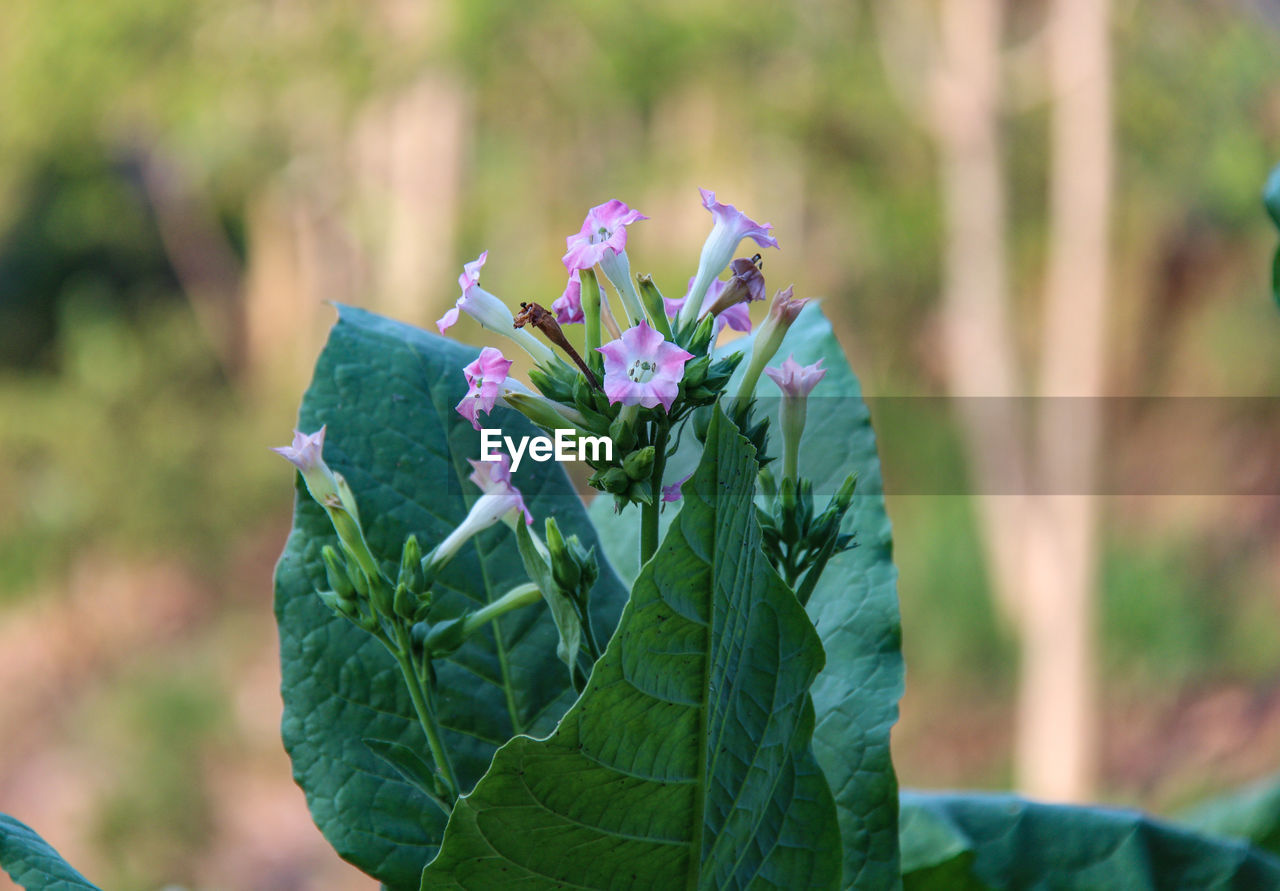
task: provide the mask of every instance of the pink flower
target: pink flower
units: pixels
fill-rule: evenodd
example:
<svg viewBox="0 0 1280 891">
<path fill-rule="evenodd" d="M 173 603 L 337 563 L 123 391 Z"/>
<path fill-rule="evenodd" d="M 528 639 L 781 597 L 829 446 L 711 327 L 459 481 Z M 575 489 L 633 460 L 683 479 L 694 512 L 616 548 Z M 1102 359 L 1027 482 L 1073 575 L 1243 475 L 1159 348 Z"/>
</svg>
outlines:
<svg viewBox="0 0 1280 891">
<path fill-rule="evenodd" d="M 569 278 L 565 289 L 561 296 L 552 303 L 550 308 L 556 315 L 557 322 L 561 324 L 581 323 L 585 320 L 581 304 L 581 291 L 580 270 L 576 268 L 570 271 Z"/>
<path fill-rule="evenodd" d="M 293 440 L 290 446 L 271 448 L 277 453 L 283 456 L 299 470 L 305 474 L 318 468 L 324 466 L 322 455 L 326 426 L 322 426 L 316 433 L 308 435 L 295 430 Z"/>
<path fill-rule="evenodd" d="M 496 399 L 502 394 L 503 386 L 513 361 L 505 358 L 499 349 L 486 347 L 481 352 L 479 357 L 462 369 L 470 389 L 467 394 L 456 406 L 458 413 L 469 420 L 475 429 L 479 431 L 478 415 L 482 412 L 486 414 L 492 410 Z"/>
<path fill-rule="evenodd" d="M 621 338 L 597 349 L 604 355 L 604 388 L 609 401 L 652 408 L 660 403 L 669 411 L 677 395 L 685 364 L 694 355 L 668 342 L 644 320 L 638 325 L 623 332 Z"/>
<path fill-rule="evenodd" d="M 588 212 L 578 234 L 566 237 L 567 252 L 562 259 L 568 270 L 592 268 L 602 261 L 608 251 L 616 255 L 624 251 L 626 243 L 626 225 L 649 218 L 616 199 L 612 199 L 607 202 L 592 208 Z"/>
<path fill-rule="evenodd" d="M 723 236 L 733 238 L 733 245 L 735 250 L 741 239 L 750 237 L 761 247 L 778 247 L 777 240 L 770 233 L 773 227 L 770 223 L 759 224 L 732 206 L 718 202 L 714 192 L 700 187 L 703 206 L 713 214 L 714 224 L 712 238 L 716 235 L 715 229 L 720 229 Z"/>
<path fill-rule="evenodd" d="M 665 502 L 675 502 L 681 500 L 682 496 L 681 489 L 682 485 L 690 479 L 693 472 L 667 486 L 662 486 L 662 500 Z"/>
<path fill-rule="evenodd" d="M 480 273 L 487 260 L 487 251 L 483 251 L 477 259 L 464 265 L 464 270 L 458 280 L 462 292 L 457 301 L 436 324 L 439 331 L 442 335 L 460 319 L 460 311 L 466 312 L 486 327 L 497 329 L 505 324 L 510 328 L 511 313 L 502 301 L 478 286 Z"/>
<path fill-rule="evenodd" d="M 435 323 L 441 335 L 460 320 L 460 312 L 465 312 L 487 329 L 511 337 L 540 365 L 550 368 L 557 360 L 550 348 L 536 338 L 528 331 L 514 327 L 514 319 L 510 310 L 502 300 L 479 286 L 480 272 L 487 259 L 487 251 L 483 251 L 477 259 L 464 265 L 464 270 L 458 280 L 462 293 L 454 306 Z"/>
<path fill-rule="evenodd" d="M 777 240 L 771 235 L 772 225 L 757 223 L 732 206 L 718 202 L 714 192 L 700 188 L 703 206 L 713 214 L 713 227 L 703 246 L 698 269 L 691 291 L 698 299 L 697 313 L 702 311 L 701 297 L 729 264 L 737 251 L 739 243 L 745 238 L 750 238 L 762 247 L 778 247 Z M 680 315 L 680 324 L 685 325 L 695 321 L 695 310 L 686 304 Z"/>
<path fill-rule="evenodd" d="M 435 567 L 441 567 L 448 563 L 470 538 L 500 521 L 515 522 L 514 514 L 523 513 L 526 524 L 532 524 L 532 517 L 525 504 L 521 493 L 511 482 L 511 459 L 503 454 L 499 461 L 490 462 L 468 459 L 474 470 L 468 479 L 481 489 L 481 494 L 461 524 L 433 549 L 428 559 Z"/>
<path fill-rule="evenodd" d="M 511 459 L 505 454 L 496 462 L 467 459 L 474 471 L 467 478 L 482 490 L 482 500 L 487 497 L 505 500 L 509 505 L 508 510 L 517 509 L 524 514 L 527 525 L 532 523 L 532 516 L 526 506 L 521 493 L 513 484 L 511 478 Z"/>
<path fill-rule="evenodd" d="M 782 390 L 784 396 L 792 398 L 806 398 L 826 373 L 826 369 L 821 368 L 823 359 L 805 367 L 800 365 L 789 355 L 780 368 L 766 367 L 763 372 Z"/>
</svg>

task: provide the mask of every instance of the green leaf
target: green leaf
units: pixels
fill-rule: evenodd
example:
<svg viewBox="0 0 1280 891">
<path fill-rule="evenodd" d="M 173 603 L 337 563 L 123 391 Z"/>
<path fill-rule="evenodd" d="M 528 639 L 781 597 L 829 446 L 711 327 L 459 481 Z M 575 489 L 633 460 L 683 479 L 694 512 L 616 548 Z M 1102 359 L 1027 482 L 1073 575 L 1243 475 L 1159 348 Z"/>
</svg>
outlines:
<svg viewBox="0 0 1280 891">
<path fill-rule="evenodd" d="M 26 825 L 5 814 L 0 814 L 0 865 L 17 884 L 28 891 L 73 891 L 78 888 L 98 891 L 97 887 L 64 861 L 57 851 Z"/>
<path fill-rule="evenodd" d="M 793 354 L 802 365 L 823 359 L 827 375 L 813 392 L 799 459 L 800 474 L 813 480 L 815 495 L 830 497 L 849 473 L 858 472 L 857 494 L 841 528 L 856 532 L 857 547 L 832 559 L 806 608 L 823 641 L 828 659 L 812 690 L 817 719 L 813 750 L 836 796 L 844 847 L 845 886 L 880 890 L 898 882 L 898 790 L 889 750 L 889 731 L 896 720 L 903 687 L 900 626 L 890 524 L 885 511 L 880 466 L 868 410 L 862 400 L 860 386 L 818 305 L 810 305 L 802 312 L 786 336 L 773 365 Z M 590 506 L 607 555 L 624 578 L 633 578 L 637 567 L 638 512 L 628 511 L 618 518 L 609 517 L 612 499 L 598 499 Z M 771 449 L 780 449 L 777 390 L 767 378 L 761 378 L 759 408 L 771 415 Z M 750 340 L 738 340 L 722 350 L 749 349 Z M 741 365 L 728 390 L 734 393 L 745 369 Z M 666 482 L 682 476 L 676 459 Z"/>
<path fill-rule="evenodd" d="M 1011 796 L 970 794 L 933 794 L 905 792 L 901 801 L 901 848 L 903 883 L 907 891 L 952 891 L 962 889 L 1048 888 L 1061 889 L 1242 889 L 1280 888 L 1280 860 L 1242 842 L 1211 838 L 1129 811 L 1032 803 Z"/>
<path fill-rule="evenodd" d="M 444 826 L 444 816 L 365 745 L 365 738 L 399 743 L 430 757 L 396 664 L 376 640 L 325 609 L 314 592 L 326 583 L 319 548 L 336 539 L 322 510 L 300 489 L 293 528 L 276 572 L 276 612 L 281 641 L 284 741 L 317 825 L 341 855 L 392 888 L 416 888 L 423 865 L 435 855 Z M 459 524 L 479 492 L 466 478 L 479 451 L 479 435 L 453 409 L 466 390 L 461 368 L 477 351 L 359 310 L 343 307 L 300 411 L 300 428 L 310 432 L 327 423 L 326 461 L 353 486 L 370 544 L 394 578 L 403 540 L 414 532 L 427 550 Z M 575 697 L 556 654 L 558 633 L 546 610 L 537 605 L 506 614 L 437 665 L 443 734 L 464 788 L 469 788 L 486 769 L 494 750 L 518 732 L 548 734 Z M 440 574 L 431 620 L 462 615 L 526 581 L 511 533 L 500 524 L 476 537 Z M 577 533 L 588 547 L 596 540 L 581 503 L 559 465 L 529 461 L 514 479 L 536 516 L 556 515 L 567 534 Z M 592 601 L 596 628 L 612 630 L 627 594 L 612 571 L 604 565 Z M 515 412 L 497 409 L 491 420 L 512 436 L 538 432 Z"/>
<path fill-rule="evenodd" d="M 1245 788 L 1201 804 L 1179 816 L 1180 821 L 1201 832 L 1244 839 L 1273 854 L 1280 855 L 1280 776 L 1274 776 Z"/>
<path fill-rule="evenodd" d="M 1280 229 L 1280 164 L 1271 171 L 1263 192 L 1264 205 L 1275 225 Z"/>
<path fill-rule="evenodd" d="M 365 739 L 364 743 L 376 756 L 389 765 L 406 781 L 433 802 L 438 802 L 448 810 L 439 788 L 436 771 L 413 749 L 398 742 L 376 739 Z"/>
<path fill-rule="evenodd" d="M 439 858 L 423 873 L 422 888 L 542 888 L 561 882 L 576 888 L 836 888 L 840 872 L 839 836 L 831 793 L 810 749 L 814 715 L 807 690 L 823 663 L 822 647 L 799 602 L 764 559 L 752 502 L 757 467 L 753 449 L 717 409 L 702 462 L 685 489 L 686 506 L 639 577 L 616 633 L 591 675 L 587 688 L 548 740 L 517 737 L 500 749 L 487 776 L 454 809 Z"/>
</svg>

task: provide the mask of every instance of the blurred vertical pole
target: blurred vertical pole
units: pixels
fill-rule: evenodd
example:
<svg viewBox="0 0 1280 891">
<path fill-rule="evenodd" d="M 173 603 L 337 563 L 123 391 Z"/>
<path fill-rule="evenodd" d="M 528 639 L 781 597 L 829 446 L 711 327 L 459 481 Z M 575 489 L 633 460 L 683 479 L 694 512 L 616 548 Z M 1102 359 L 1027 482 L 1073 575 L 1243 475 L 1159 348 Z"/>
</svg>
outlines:
<svg viewBox="0 0 1280 891">
<path fill-rule="evenodd" d="M 1016 758 L 1018 785 L 1030 794 L 1057 800 L 1081 800 L 1090 796 L 1095 772 L 1097 717 L 1094 646 L 1097 504 L 1095 489 L 1102 418 L 1101 401 L 1104 377 L 1112 152 L 1111 73 L 1107 0 L 1053 0 L 1048 28 L 1051 162 L 1049 251 L 1038 392 L 1042 395 L 1037 448 L 1037 476 L 1046 487 L 1029 525 L 1027 543 L 1028 587 L 1038 593 L 1024 618 Z"/>
</svg>

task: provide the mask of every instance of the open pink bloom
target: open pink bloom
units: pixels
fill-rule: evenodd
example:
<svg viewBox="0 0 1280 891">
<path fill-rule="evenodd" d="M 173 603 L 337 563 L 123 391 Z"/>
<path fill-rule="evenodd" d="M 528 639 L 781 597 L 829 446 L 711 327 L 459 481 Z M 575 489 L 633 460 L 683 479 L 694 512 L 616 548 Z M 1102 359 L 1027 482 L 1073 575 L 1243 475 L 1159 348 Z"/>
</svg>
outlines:
<svg viewBox="0 0 1280 891">
<path fill-rule="evenodd" d="M 781 368 L 766 367 L 763 372 L 778 385 L 785 397 L 798 398 L 807 397 L 817 384 L 826 375 L 826 370 L 821 367 L 823 360 L 820 359 L 812 365 L 801 366 L 790 355 L 782 364 Z"/>
<path fill-rule="evenodd" d="M 462 369 L 470 389 L 467 394 L 456 406 L 458 413 L 469 420 L 475 429 L 479 431 L 478 415 L 482 412 L 486 414 L 492 410 L 496 399 L 502 394 L 503 386 L 513 361 L 505 358 L 499 349 L 486 347 L 481 352 L 479 357 Z"/>
<path fill-rule="evenodd" d="M 435 323 L 442 335 L 459 320 L 461 312 L 465 312 L 487 329 L 514 339 L 540 366 L 549 367 L 556 362 L 556 358 L 550 347 L 538 340 L 527 329 L 515 328 L 513 314 L 501 299 L 480 287 L 479 282 L 480 272 L 487 259 L 487 250 L 475 260 L 464 265 L 464 270 L 458 280 L 462 293 L 454 306 Z"/>
<path fill-rule="evenodd" d="M 483 251 L 477 259 L 464 265 L 464 270 L 458 281 L 462 292 L 454 307 L 450 308 L 442 318 L 437 321 L 437 327 L 441 334 L 457 323 L 461 310 L 466 312 L 486 327 L 496 330 L 511 326 L 512 320 L 510 311 L 500 299 L 479 287 L 480 272 L 487 259 L 487 251 Z"/>
<path fill-rule="evenodd" d="M 692 476 L 692 472 L 673 483 L 662 487 L 662 500 L 665 502 L 675 502 L 681 500 L 682 496 L 681 489 L 682 485 Z"/>
<path fill-rule="evenodd" d="M 700 187 L 703 206 L 713 214 L 713 232 L 710 238 L 720 237 L 727 240 L 731 238 L 734 250 L 742 239 L 750 237 L 761 247 L 778 247 L 777 240 L 770 233 L 773 227 L 770 223 L 759 224 L 734 207 L 718 202 L 714 192 Z"/>
<path fill-rule="evenodd" d="M 487 498 L 495 499 L 507 505 L 506 509 L 499 512 L 498 517 L 508 510 L 517 509 L 524 514 L 527 525 L 532 523 L 532 516 L 524 502 L 522 495 L 511 481 L 511 459 L 504 453 L 499 461 L 493 462 L 468 459 L 474 470 L 467 478 L 482 490 L 481 502 Z"/>
<path fill-rule="evenodd" d="M 694 355 L 668 342 L 644 320 L 637 325 L 623 332 L 621 338 L 597 349 L 604 355 L 604 388 L 609 401 L 651 408 L 661 403 L 668 411 L 677 396 L 686 363 Z"/>
<path fill-rule="evenodd" d="M 576 268 L 570 271 L 569 278 L 565 289 L 561 296 L 552 303 L 550 308 L 556 315 L 557 322 L 561 324 L 581 323 L 585 320 L 581 304 L 581 291 L 580 270 Z"/>
<path fill-rule="evenodd" d="M 601 262 L 607 251 L 616 254 L 624 252 L 626 241 L 626 225 L 649 218 L 616 199 L 612 199 L 589 210 L 579 232 L 566 238 L 567 251 L 562 260 L 567 269 L 589 269 Z"/>
</svg>

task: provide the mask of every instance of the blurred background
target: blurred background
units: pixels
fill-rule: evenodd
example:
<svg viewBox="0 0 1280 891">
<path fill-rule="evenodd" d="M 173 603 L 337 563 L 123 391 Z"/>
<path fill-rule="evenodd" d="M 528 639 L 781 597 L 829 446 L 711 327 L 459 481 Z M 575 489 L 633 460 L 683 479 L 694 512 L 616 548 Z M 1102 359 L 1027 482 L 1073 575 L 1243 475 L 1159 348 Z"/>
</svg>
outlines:
<svg viewBox="0 0 1280 891">
<path fill-rule="evenodd" d="M 488 248 L 485 288 L 511 299 L 553 300 L 565 285 L 559 257 L 588 207 L 617 196 L 652 217 L 631 230 L 631 263 L 677 295 L 692 272 L 709 223 L 697 186 L 774 225 L 783 249 L 765 258 L 769 281 L 821 296 L 870 398 L 895 528 L 909 680 L 893 750 L 903 786 L 1009 788 L 1056 800 L 1096 800 L 1168 812 L 1280 768 L 1280 367 L 1268 277 L 1274 241 L 1258 199 L 1269 166 L 1280 158 L 1280 3 L 1242 0 L 913 0 L 611 4 L 480 0 L 101 0 L 68 4 L 7 0 L 0 11 L 0 808 L 29 823 L 104 888 L 373 888 L 336 858 L 311 825 L 279 741 L 278 667 L 269 575 L 290 523 L 291 470 L 266 448 L 287 442 L 298 402 L 338 300 L 427 326 L 456 298 L 459 267 Z M 478 343 L 469 320 L 453 333 Z"/>
</svg>

